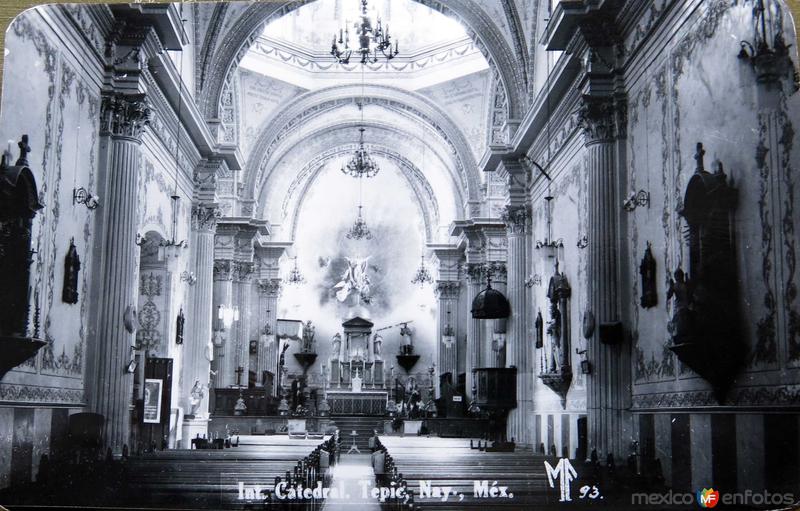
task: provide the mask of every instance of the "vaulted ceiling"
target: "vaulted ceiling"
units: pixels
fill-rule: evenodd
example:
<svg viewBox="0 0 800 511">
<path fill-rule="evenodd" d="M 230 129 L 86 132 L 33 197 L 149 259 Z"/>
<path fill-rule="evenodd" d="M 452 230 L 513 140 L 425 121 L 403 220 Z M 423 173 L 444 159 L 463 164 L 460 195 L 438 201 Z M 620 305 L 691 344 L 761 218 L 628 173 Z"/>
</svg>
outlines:
<svg viewBox="0 0 800 511">
<path fill-rule="evenodd" d="M 238 146 L 246 161 L 244 171 L 236 174 L 237 201 L 250 203 L 246 211 L 270 221 L 276 238 L 294 240 L 303 198 L 327 164 L 341 167 L 356 146 L 359 125 L 367 127 L 365 142 L 381 164 L 399 171 L 418 202 L 428 243 L 445 241 L 450 222 L 470 216 L 470 205 L 483 200 L 486 180 L 476 169 L 485 151 L 508 143 L 508 125 L 521 118 L 530 99 L 530 75 L 537 0 L 372 0 L 369 5 L 390 25 L 392 37 L 400 42 L 401 53 L 396 59 L 363 66 L 356 62 L 340 65 L 329 54 L 333 32 L 356 16 L 360 0 L 318 0 L 293 2 L 193 4 L 197 72 L 195 78 L 197 100 L 209 119 L 219 119 L 219 141 Z M 231 204 L 227 211 L 240 211 L 242 207 Z"/>
</svg>

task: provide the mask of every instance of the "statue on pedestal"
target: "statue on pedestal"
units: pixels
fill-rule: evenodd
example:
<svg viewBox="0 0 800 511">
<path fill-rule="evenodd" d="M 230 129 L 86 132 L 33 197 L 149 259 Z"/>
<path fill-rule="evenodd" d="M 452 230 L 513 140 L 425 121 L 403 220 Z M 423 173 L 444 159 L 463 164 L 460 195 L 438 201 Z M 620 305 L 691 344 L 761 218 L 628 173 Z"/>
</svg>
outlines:
<svg viewBox="0 0 800 511">
<path fill-rule="evenodd" d="M 382 352 L 382 344 L 383 340 L 381 336 L 376 333 L 373 338 L 373 351 L 375 360 L 382 360 L 381 354 Z"/>
<path fill-rule="evenodd" d="M 190 414 L 192 418 L 195 417 L 205 395 L 205 385 L 200 384 L 199 380 L 196 380 L 194 385 L 190 392 L 189 402 L 191 407 Z"/>
<path fill-rule="evenodd" d="M 313 344 L 315 333 L 315 328 L 310 320 L 306 322 L 303 328 L 302 341 L 302 351 L 308 353 L 313 352 Z"/>
<path fill-rule="evenodd" d="M 342 338 L 340 333 L 337 332 L 333 337 L 331 341 L 332 343 L 332 351 L 331 360 L 339 360 L 340 358 Z"/>
</svg>

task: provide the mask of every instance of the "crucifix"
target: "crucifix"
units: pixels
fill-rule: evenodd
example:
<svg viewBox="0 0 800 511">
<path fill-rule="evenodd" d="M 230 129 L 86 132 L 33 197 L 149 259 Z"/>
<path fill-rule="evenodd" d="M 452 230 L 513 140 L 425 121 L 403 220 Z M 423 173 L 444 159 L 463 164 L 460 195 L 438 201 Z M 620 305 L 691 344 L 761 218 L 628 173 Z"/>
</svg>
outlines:
<svg viewBox="0 0 800 511">
<path fill-rule="evenodd" d="M 242 366 L 238 366 L 236 370 L 235 371 L 237 374 L 237 387 L 241 387 L 241 381 L 242 373 L 244 372 L 244 368 Z"/>
</svg>

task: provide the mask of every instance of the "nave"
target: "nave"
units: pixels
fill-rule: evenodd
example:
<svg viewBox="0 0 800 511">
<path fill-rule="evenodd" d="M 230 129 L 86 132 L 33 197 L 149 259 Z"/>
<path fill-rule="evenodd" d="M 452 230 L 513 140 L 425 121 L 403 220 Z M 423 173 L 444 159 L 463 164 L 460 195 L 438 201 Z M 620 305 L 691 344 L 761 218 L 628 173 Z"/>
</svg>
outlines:
<svg viewBox="0 0 800 511">
<path fill-rule="evenodd" d="M 695 505 L 726 497 L 760 508 L 800 503 L 800 172 L 800 74 L 792 2 L 774 0 L 300 0 L 158 3 L 117 1 L 110 3 L 40 5 L 10 22 L 5 38 L 0 140 L 10 141 L 0 160 L 0 507 L 48 497 L 53 504 L 237 506 L 237 484 L 279 477 L 315 481 L 321 446 L 338 428 L 341 457 L 355 468 L 332 474 L 351 485 L 365 468 L 379 457 L 422 507 L 512 506 L 511 498 L 475 497 L 474 479 L 514 489 L 515 501 L 535 506 L 651 507 L 676 496 Z M 458 504 L 427 496 L 427 480 L 453 484 L 466 496 Z M 386 452 L 373 459 L 369 439 L 376 432 Z"/>
</svg>

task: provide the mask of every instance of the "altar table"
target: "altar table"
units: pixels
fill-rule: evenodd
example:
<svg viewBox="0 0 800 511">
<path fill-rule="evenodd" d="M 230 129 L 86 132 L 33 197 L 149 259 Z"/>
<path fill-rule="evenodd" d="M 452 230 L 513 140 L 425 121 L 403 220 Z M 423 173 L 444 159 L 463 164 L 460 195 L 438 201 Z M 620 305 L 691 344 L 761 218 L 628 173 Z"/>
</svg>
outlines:
<svg viewBox="0 0 800 511">
<path fill-rule="evenodd" d="M 331 415 L 361 415 L 382 416 L 386 414 L 386 407 L 388 394 L 384 391 L 366 391 L 356 392 L 332 390 L 328 390 L 327 397 Z"/>
</svg>

